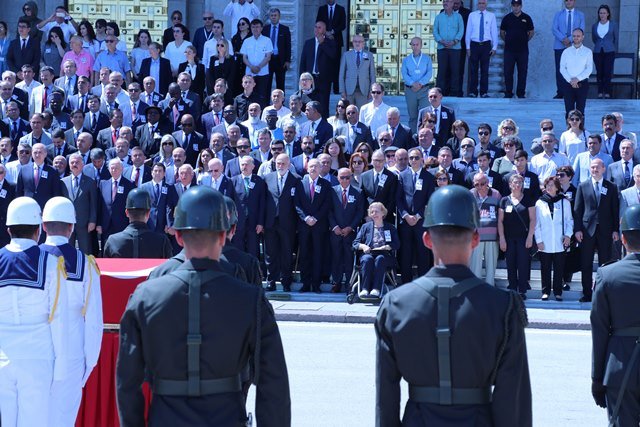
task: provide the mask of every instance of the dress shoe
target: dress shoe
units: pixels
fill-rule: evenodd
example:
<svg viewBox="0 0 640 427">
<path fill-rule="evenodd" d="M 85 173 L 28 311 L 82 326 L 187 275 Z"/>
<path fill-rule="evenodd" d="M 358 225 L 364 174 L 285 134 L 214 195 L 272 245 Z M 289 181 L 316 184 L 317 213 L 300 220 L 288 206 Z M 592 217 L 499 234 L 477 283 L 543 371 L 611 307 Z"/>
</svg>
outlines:
<svg viewBox="0 0 640 427">
<path fill-rule="evenodd" d="M 490 98 L 489 94 L 485 93 L 483 94 L 481 94 L 481 98 Z"/>
<path fill-rule="evenodd" d="M 266 291 L 272 292 L 277 290 L 275 281 L 270 281 L 267 286 L 266 289 Z"/>
<path fill-rule="evenodd" d="M 570 291 L 570 289 L 571 289 L 569 284 L 568 283 L 564 283 L 563 287 L 563 291 Z"/>
<path fill-rule="evenodd" d="M 309 286 L 307 285 L 303 285 L 300 290 L 299 292 L 302 293 L 309 292 L 311 290 Z"/>
<path fill-rule="evenodd" d="M 563 99 L 563 96 L 561 94 L 557 94 L 552 98 L 555 99 Z"/>
<path fill-rule="evenodd" d="M 611 95 L 607 93 L 605 93 L 604 96 L 605 99 L 610 99 Z"/>
<path fill-rule="evenodd" d="M 555 295 L 555 300 L 558 301 L 563 301 L 563 297 L 560 295 Z"/>
<path fill-rule="evenodd" d="M 546 294 L 542 294 L 541 300 L 544 301 L 548 301 L 549 297 L 549 295 L 545 293 Z"/>
<path fill-rule="evenodd" d="M 376 298 L 380 296 L 380 291 L 377 289 L 372 289 L 370 293 L 371 298 L 372 297 L 376 297 Z"/>
<path fill-rule="evenodd" d="M 602 99 L 604 95 L 602 93 L 598 93 L 598 98 L 601 99 Z"/>
<path fill-rule="evenodd" d="M 369 292 L 365 289 L 364 289 L 359 292 L 359 297 L 361 298 L 365 298 L 369 296 Z"/>
<path fill-rule="evenodd" d="M 505 94 L 504 98 L 509 99 L 513 98 L 513 94 Z"/>
<path fill-rule="evenodd" d="M 342 288 L 341 284 L 337 283 L 334 283 L 332 284 L 331 293 L 340 293 Z"/>
<path fill-rule="evenodd" d="M 584 303 L 593 301 L 591 296 L 584 296 L 579 299 L 579 302 Z"/>
<path fill-rule="evenodd" d="M 469 93 L 467 96 L 471 98 L 476 98 L 477 96 L 477 94 L 473 93 Z"/>
</svg>

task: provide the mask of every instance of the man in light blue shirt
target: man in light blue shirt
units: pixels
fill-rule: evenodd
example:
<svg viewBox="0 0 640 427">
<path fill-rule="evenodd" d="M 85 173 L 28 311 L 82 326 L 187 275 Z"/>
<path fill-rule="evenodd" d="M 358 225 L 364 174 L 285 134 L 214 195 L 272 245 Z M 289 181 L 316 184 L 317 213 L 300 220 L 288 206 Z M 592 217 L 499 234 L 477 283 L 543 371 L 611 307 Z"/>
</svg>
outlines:
<svg viewBox="0 0 640 427">
<path fill-rule="evenodd" d="M 560 72 L 560 59 L 563 51 L 568 47 L 572 45 L 572 33 L 574 29 L 579 28 L 585 31 L 585 18 L 583 12 L 575 9 L 575 4 L 577 0 L 564 0 L 565 8 L 555 14 L 552 29 L 554 37 L 554 47 L 556 74 L 556 78 L 557 92 L 553 99 L 563 99 L 563 90 L 564 80 Z"/>
<path fill-rule="evenodd" d="M 462 17 L 459 13 L 454 13 L 453 8 L 453 0 L 444 0 L 443 4 L 444 10 L 436 16 L 433 29 L 434 38 L 437 44 L 438 73 L 437 80 L 437 86 L 442 89 L 444 96 L 452 96 L 461 97 L 462 93 L 458 76 L 459 75 L 461 42 L 464 32 L 464 25 Z"/>
<path fill-rule="evenodd" d="M 113 71 L 119 71 L 125 78 L 127 86 L 131 80 L 131 70 L 129 61 L 125 52 L 117 50 L 116 48 L 118 41 L 117 37 L 110 35 L 105 39 L 107 50 L 102 51 L 97 57 L 93 69 L 96 74 L 97 74 L 104 65 Z M 96 81 L 98 80 L 96 75 Z"/>
<path fill-rule="evenodd" d="M 576 187 L 581 183 L 591 178 L 591 174 L 590 167 L 592 160 L 597 159 L 603 160 L 605 171 L 612 162 L 613 164 L 613 158 L 608 154 L 601 151 L 602 143 L 602 137 L 598 134 L 593 134 L 589 135 L 587 144 L 588 150 L 577 155 L 573 165 L 575 175 L 573 179 L 573 183 Z"/>
<path fill-rule="evenodd" d="M 418 115 L 418 111 L 428 106 L 428 85 L 432 77 L 432 62 L 430 56 L 421 54 L 422 39 L 418 37 L 411 38 L 410 46 L 412 50 L 412 54 L 404 58 L 401 69 L 403 80 L 405 84 L 405 95 L 409 116 L 409 125 L 412 131 L 416 133 Z"/>
</svg>

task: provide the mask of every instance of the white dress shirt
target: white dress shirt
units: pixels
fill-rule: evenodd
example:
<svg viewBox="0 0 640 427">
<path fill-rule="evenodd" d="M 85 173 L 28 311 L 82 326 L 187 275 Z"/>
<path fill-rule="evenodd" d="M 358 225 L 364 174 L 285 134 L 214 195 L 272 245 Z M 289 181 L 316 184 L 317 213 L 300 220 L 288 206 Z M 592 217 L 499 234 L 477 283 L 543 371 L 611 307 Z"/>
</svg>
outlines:
<svg viewBox="0 0 640 427">
<path fill-rule="evenodd" d="M 577 48 L 573 45 L 563 51 L 560 61 L 560 71 L 563 77 L 567 82 L 571 82 L 572 77 L 580 81 L 588 79 L 593 69 L 593 54 L 591 50 L 583 45 Z"/>
</svg>

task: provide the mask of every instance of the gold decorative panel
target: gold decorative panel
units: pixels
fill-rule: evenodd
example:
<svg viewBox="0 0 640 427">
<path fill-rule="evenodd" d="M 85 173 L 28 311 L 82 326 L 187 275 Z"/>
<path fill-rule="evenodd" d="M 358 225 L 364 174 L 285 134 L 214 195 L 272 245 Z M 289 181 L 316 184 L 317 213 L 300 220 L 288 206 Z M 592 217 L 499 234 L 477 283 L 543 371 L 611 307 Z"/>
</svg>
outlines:
<svg viewBox="0 0 640 427">
<path fill-rule="evenodd" d="M 401 67 L 402 61 L 411 51 L 409 44 L 411 38 L 417 36 L 421 37 L 423 41 L 422 53 L 430 55 L 433 62 L 433 76 L 437 75 L 436 43 L 433 38 L 433 24 L 435 17 L 442 9 L 441 0 L 350 0 L 350 36 L 359 33 L 364 35 L 368 49 L 375 55 L 377 81 L 383 83 L 388 94 L 402 94 L 404 90 L 404 85 L 401 74 Z"/>
<path fill-rule="evenodd" d="M 69 0 L 69 10 L 79 24 L 81 19 L 87 18 L 92 24 L 98 19 L 102 18 L 108 21 L 113 21 L 117 23 L 120 29 L 120 40 L 125 41 L 129 50 L 133 48 L 135 36 L 140 29 L 147 29 L 150 33 L 153 41 L 161 42 L 163 33 L 168 24 L 168 11 L 167 0 Z"/>
</svg>

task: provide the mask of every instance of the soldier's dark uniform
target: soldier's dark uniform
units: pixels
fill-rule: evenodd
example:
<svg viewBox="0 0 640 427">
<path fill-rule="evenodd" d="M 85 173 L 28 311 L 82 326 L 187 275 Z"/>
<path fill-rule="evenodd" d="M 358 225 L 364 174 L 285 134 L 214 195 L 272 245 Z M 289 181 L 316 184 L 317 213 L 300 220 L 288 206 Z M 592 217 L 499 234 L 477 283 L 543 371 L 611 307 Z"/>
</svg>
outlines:
<svg viewBox="0 0 640 427">
<path fill-rule="evenodd" d="M 638 426 L 640 422 L 640 353 L 639 341 L 640 335 L 640 313 L 637 302 L 640 298 L 640 253 L 630 253 L 620 261 L 600 268 L 597 272 L 591 312 L 591 318 L 593 353 L 592 377 L 593 385 L 592 391 L 597 404 L 604 407 L 606 394 L 606 406 L 610 418 L 623 388 L 623 397 L 619 405 L 619 413 L 615 418 L 616 426 Z M 623 217 L 621 228 L 623 234 L 631 232 L 640 233 L 640 204 L 627 209 Z M 628 377 L 623 387 L 624 377 Z"/>
<path fill-rule="evenodd" d="M 103 251 L 105 258 L 170 258 L 173 253 L 170 241 L 165 234 L 158 233 L 150 230 L 146 223 L 141 221 L 131 221 L 127 227 L 122 231 L 109 236 L 105 244 Z M 146 191 L 139 189 L 134 189 L 129 192 L 126 202 L 126 209 L 149 210 L 151 201 L 149 195 Z"/>
<path fill-rule="evenodd" d="M 140 387 L 146 377 L 151 385 L 153 397 L 149 413 L 149 426 L 242 426 L 247 419 L 239 377 L 251 358 L 255 359 L 256 415 L 259 426 L 290 426 L 290 403 L 287 370 L 281 341 L 273 310 L 261 288 L 233 278 L 223 272 L 218 261 L 210 259 L 197 258 L 187 260 L 171 273 L 142 283 L 131 296 L 121 322 L 120 348 L 117 365 L 116 380 L 120 422 L 123 427 L 144 425 L 144 399 Z M 198 186 L 190 188 L 181 198 L 176 209 L 176 230 L 189 229 L 219 231 L 226 230 L 228 223 L 222 197 L 211 188 Z M 203 204 L 195 207 L 209 206 L 209 219 L 205 219 L 207 209 L 193 209 L 193 201 Z"/>
<path fill-rule="evenodd" d="M 246 281 L 258 286 L 262 286 L 262 276 L 259 261 L 256 257 L 239 249 L 231 243 L 231 239 L 228 238 L 222 252 L 225 257 L 231 262 L 241 266 L 247 277 Z M 230 234 L 232 229 L 238 222 L 238 218 L 237 207 L 234 201 L 229 196 L 224 196 L 226 206 L 229 217 L 230 228 L 229 232 Z"/>
<path fill-rule="evenodd" d="M 186 258 L 184 249 L 176 255 L 170 258 L 152 271 L 148 276 L 148 280 L 163 276 L 173 271 L 182 265 L 185 262 Z M 242 267 L 238 264 L 232 263 L 222 254 L 219 261 L 222 271 L 239 280 L 246 282 L 248 281 L 245 273 Z"/>
<path fill-rule="evenodd" d="M 526 313 L 519 295 L 489 285 L 476 277 L 466 265 L 446 265 L 433 267 L 426 275 L 387 294 L 381 304 L 375 325 L 377 337 L 376 426 L 514 426 L 532 426 L 531 393 L 524 331 Z M 425 227 L 446 225 L 477 229 L 477 212 L 472 216 L 472 210 L 477 208 L 472 198 L 460 201 L 470 195 L 467 189 L 457 186 L 448 186 L 435 192 L 425 212 Z M 402 377 L 409 383 L 409 396 L 402 423 L 400 419 L 400 381 Z M 429 212 L 432 206 L 441 206 L 440 218 L 453 215 L 453 222 L 439 221 L 437 212 Z M 465 206 L 469 208 L 466 217 L 472 217 L 473 221 L 463 218 Z"/>
</svg>

